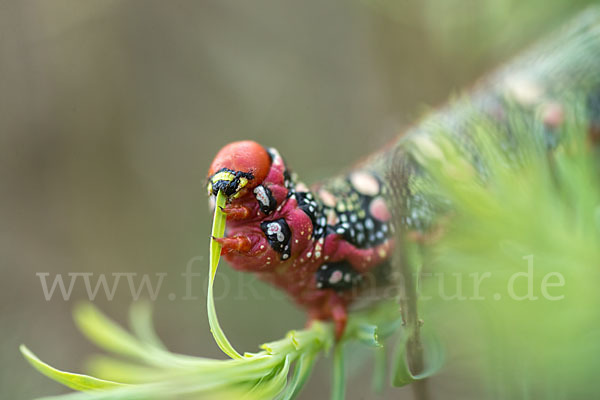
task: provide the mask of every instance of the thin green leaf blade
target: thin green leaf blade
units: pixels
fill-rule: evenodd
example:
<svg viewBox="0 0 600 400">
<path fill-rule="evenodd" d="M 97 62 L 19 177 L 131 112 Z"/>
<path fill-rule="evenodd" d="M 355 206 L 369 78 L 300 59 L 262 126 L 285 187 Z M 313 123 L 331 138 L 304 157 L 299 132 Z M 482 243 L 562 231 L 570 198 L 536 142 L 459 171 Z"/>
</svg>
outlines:
<svg viewBox="0 0 600 400">
<path fill-rule="evenodd" d="M 268 374 L 262 378 L 255 384 L 251 390 L 247 392 L 243 399 L 247 400 L 256 398 L 261 399 L 273 399 L 284 390 L 287 383 L 287 379 L 291 362 L 291 356 L 288 354 L 280 365 L 275 370 L 276 372 Z"/>
<path fill-rule="evenodd" d="M 375 347 L 381 347 L 382 345 L 379 339 L 379 330 L 376 325 L 368 324 L 361 324 L 357 326 L 356 331 L 354 335 L 359 341 L 368 346 Z"/>
<path fill-rule="evenodd" d="M 131 329 L 140 340 L 148 345 L 163 350 L 167 349 L 158 336 L 153 326 L 152 317 L 152 307 L 148 302 L 143 301 L 133 303 L 130 309 L 129 318 Z"/>
<path fill-rule="evenodd" d="M 214 239 L 223 237 L 225 229 L 226 214 L 220 209 L 225 206 L 226 197 L 220 190 L 216 197 L 216 202 L 211 235 L 210 258 L 210 265 L 208 289 L 207 294 L 207 310 L 210 328 L 212 334 L 218 346 L 225 354 L 234 359 L 243 359 L 242 355 L 235 350 L 225 335 L 219 323 L 215 307 L 213 291 L 214 280 L 220 259 L 221 245 Z"/>
<path fill-rule="evenodd" d="M 127 385 L 121 383 L 99 379 L 90 376 L 62 371 L 55 368 L 47 364 L 42 361 L 24 345 L 20 345 L 20 350 L 23 355 L 30 364 L 41 373 L 49 378 L 70 388 L 79 391 L 109 389 L 126 386 Z"/>
<path fill-rule="evenodd" d="M 344 349 L 342 343 L 337 343 L 334 349 L 333 360 L 333 376 L 332 387 L 331 400 L 345 400 L 346 382 L 345 364 L 344 355 Z"/>
<path fill-rule="evenodd" d="M 108 318 L 93 305 L 89 303 L 85 303 L 77 306 L 74 312 L 74 318 L 77 325 L 85 336 L 101 348 L 114 353 L 148 361 L 149 357 L 148 349 L 138 340 L 120 326 Z"/>
<path fill-rule="evenodd" d="M 378 394 L 382 394 L 385 384 L 386 370 L 386 366 L 387 360 L 386 353 L 387 349 L 382 346 L 374 349 L 374 368 L 372 382 L 373 391 Z"/>
<path fill-rule="evenodd" d="M 424 351 L 424 361 L 425 367 L 420 373 L 416 374 L 412 373 L 406 357 L 406 347 L 408 340 L 408 335 L 403 335 L 398 344 L 396 351 L 394 368 L 393 370 L 392 385 L 396 387 L 404 386 L 416 380 L 424 379 L 432 376 L 440 370 L 444 363 L 445 359 L 445 354 L 439 339 L 434 335 L 429 333 L 422 336 Z"/>
<path fill-rule="evenodd" d="M 286 391 L 282 394 L 281 400 L 293 400 L 298 396 L 311 373 L 316 359 L 316 353 L 304 353 L 297 362 L 295 368 L 294 373 Z"/>
</svg>

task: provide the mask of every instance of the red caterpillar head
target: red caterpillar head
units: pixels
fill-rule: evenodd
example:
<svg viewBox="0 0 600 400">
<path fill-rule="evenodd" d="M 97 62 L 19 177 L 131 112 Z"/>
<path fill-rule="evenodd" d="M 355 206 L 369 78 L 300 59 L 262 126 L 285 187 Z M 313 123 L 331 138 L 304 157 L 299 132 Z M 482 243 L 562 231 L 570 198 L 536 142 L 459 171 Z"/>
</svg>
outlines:
<svg viewBox="0 0 600 400">
<path fill-rule="evenodd" d="M 208 175 L 209 183 L 209 194 L 216 194 L 220 189 L 227 197 L 239 197 L 260 184 L 265 178 L 271 166 L 271 157 L 264 147 L 253 141 L 240 141 L 231 143 L 225 146 L 218 152 L 209 169 Z"/>
<path fill-rule="evenodd" d="M 262 271 L 271 270 L 291 259 L 295 252 L 306 246 L 312 226 L 309 217 L 295 209 L 297 204 L 295 200 L 290 199 L 291 190 L 294 186 L 286 169 L 284 162 L 275 149 L 267 149 L 252 141 L 233 142 L 220 150 L 211 165 L 209 172 L 208 193 L 213 197 L 219 190 L 227 196 L 227 204 L 223 210 L 227 215 L 226 237 L 218 239 L 222 246 L 222 252 L 229 263 L 236 269 L 251 271 Z M 292 232 L 297 232 L 298 239 L 292 242 Z"/>
<path fill-rule="evenodd" d="M 218 152 L 209 169 L 208 176 L 208 195 L 216 195 L 219 190 L 226 195 L 228 203 L 227 210 L 230 220 L 239 220 L 270 215 L 275 209 L 286 198 L 288 191 L 286 187 L 289 181 L 283 161 L 275 149 L 267 149 L 254 141 L 240 141 L 231 143 L 225 146 Z"/>
</svg>

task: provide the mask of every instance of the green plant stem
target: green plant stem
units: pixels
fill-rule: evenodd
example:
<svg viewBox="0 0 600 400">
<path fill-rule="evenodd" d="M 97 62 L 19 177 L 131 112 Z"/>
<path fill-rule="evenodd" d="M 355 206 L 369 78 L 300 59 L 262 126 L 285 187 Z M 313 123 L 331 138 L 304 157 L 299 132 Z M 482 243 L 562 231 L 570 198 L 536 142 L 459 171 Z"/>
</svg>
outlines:
<svg viewBox="0 0 600 400">
<path fill-rule="evenodd" d="M 346 391 L 346 377 L 344 361 L 344 347 L 342 343 L 338 343 L 334 348 L 333 361 L 333 374 L 332 389 L 331 400 L 344 400 Z"/>
<path fill-rule="evenodd" d="M 226 197 L 220 190 L 217 194 L 215 204 L 216 202 L 212 229 L 210 251 L 210 267 L 208 288 L 207 295 L 207 310 L 210 328 L 212 334 L 217 344 L 222 351 L 230 357 L 234 359 L 241 359 L 242 357 L 233 347 L 225 335 L 219 323 L 215 307 L 213 291 L 214 281 L 220 257 L 221 245 L 214 239 L 223 237 L 225 229 L 226 214 L 221 210 L 225 205 Z"/>
</svg>

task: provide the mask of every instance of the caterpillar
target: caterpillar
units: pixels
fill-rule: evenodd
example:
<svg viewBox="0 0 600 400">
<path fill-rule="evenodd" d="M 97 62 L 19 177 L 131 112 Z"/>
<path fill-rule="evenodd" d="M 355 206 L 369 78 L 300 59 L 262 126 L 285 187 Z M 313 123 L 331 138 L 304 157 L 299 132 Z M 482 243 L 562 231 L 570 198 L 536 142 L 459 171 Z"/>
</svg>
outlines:
<svg viewBox="0 0 600 400">
<path fill-rule="evenodd" d="M 221 190 L 228 196 L 229 201 L 224 210 L 228 217 L 227 237 L 219 238 L 225 258 L 234 268 L 257 273 L 259 277 L 285 290 L 299 304 L 307 308 L 310 319 L 333 319 L 337 338 L 342 336 L 347 318 L 347 308 L 367 283 L 369 274 L 387 263 L 394 248 L 393 227 L 389 206 L 386 201 L 387 186 L 377 172 L 368 168 L 355 170 L 344 176 L 309 188 L 296 178 L 276 149 L 264 147 L 254 141 L 242 141 L 229 144 L 219 151 L 210 167 L 208 189 L 210 196 Z"/>
<path fill-rule="evenodd" d="M 551 154 L 561 147 L 561 126 L 568 117 L 567 107 L 580 102 L 586 109 L 590 144 L 598 142 L 600 134 L 600 45 L 597 39 L 600 29 L 594 13 L 589 13 L 580 23 L 539 45 L 481 82 L 466 96 L 433 113 L 381 151 L 345 174 L 308 187 L 295 176 L 277 150 L 249 141 L 230 143 L 218 152 L 208 170 L 208 194 L 214 196 L 220 189 L 229 200 L 223 211 L 229 216 L 226 237 L 219 239 L 224 257 L 236 269 L 254 273 L 285 291 L 308 312 L 309 320 L 333 320 L 337 339 L 343 335 L 349 308 L 364 291 L 385 281 L 392 255 L 400 240 L 425 240 L 433 235 L 440 226 L 441 216 L 450 214 L 451 204 L 435 194 L 435 182 L 427 173 L 418 154 L 423 152 L 438 153 L 433 137 L 441 130 L 447 133 L 445 138 L 460 148 L 480 179 L 486 180 L 486 166 L 481 154 L 485 149 L 475 133 L 482 122 L 494 127 L 499 136 L 493 140 L 500 151 L 514 155 L 514 162 L 519 162 L 519 138 L 514 137 L 510 124 L 517 118 L 530 128 L 532 140 L 539 142 L 540 150 Z M 395 231 L 403 232 L 400 239 Z"/>
<path fill-rule="evenodd" d="M 210 198 L 222 206 L 228 218 L 228 232 L 219 240 L 224 255 L 235 269 L 254 273 L 287 292 L 308 311 L 309 320 L 333 320 L 337 342 L 333 353 L 332 399 L 345 396 L 344 340 L 353 339 L 377 347 L 374 382 L 381 388 L 387 365 L 392 364 L 392 386 L 411 385 L 416 399 L 430 398 L 427 380 L 443 366 L 452 373 L 441 380 L 463 383 L 467 389 L 455 397 L 443 383 L 435 392 L 455 398 L 595 398 L 598 344 L 597 292 L 600 227 L 600 193 L 598 189 L 600 125 L 600 10 L 595 6 L 574 21 L 571 26 L 481 82 L 470 93 L 427 116 L 379 152 L 346 173 L 307 187 L 297 177 L 276 150 L 251 141 L 234 142 L 220 149 L 209 168 L 207 185 Z M 100 347 L 127 358 L 102 358 L 95 368 L 100 377 L 64 372 L 43 362 L 23 344 L 20 349 L 27 361 L 45 376 L 83 393 L 73 395 L 85 399 L 236 397 L 246 394 L 259 398 L 296 398 L 311 372 L 318 354 L 332 345 L 330 331 L 317 324 L 305 331 L 290 331 L 283 339 L 262 345 L 259 353 L 238 354 L 220 329 L 214 308 L 212 285 L 218 262 L 216 243 L 211 241 L 211 263 L 207 308 L 211 330 L 220 348 L 235 360 L 200 358 L 168 352 L 151 327 L 149 306 L 138 302 L 131 312 L 131 335 L 89 304 L 78 307 L 75 317 L 82 331 Z M 384 304 L 389 312 L 358 315 L 345 328 L 349 310 L 365 297 L 368 288 L 393 284 L 395 270 L 405 273 L 401 286 L 407 294 Z M 424 277 L 448 272 L 457 275 L 468 272 L 476 277 L 472 307 L 449 300 L 467 301 L 458 282 L 456 295 L 429 292 L 432 282 Z M 534 254 L 541 263 L 540 297 L 532 291 Z M 399 330 L 392 361 L 387 359 L 385 338 Z M 223 214 L 216 210 L 212 234 L 222 236 Z M 480 293 L 478 283 L 493 272 L 499 273 L 490 287 Z M 526 295 L 515 295 L 514 279 L 526 278 Z M 436 313 L 421 313 L 418 305 L 427 297 L 434 301 L 424 310 Z M 513 261 L 527 260 L 527 276 Z M 445 344 L 436 337 L 443 332 L 447 340 Z M 565 291 L 547 293 L 548 287 Z M 546 277 L 557 277 L 549 286 Z"/>
</svg>

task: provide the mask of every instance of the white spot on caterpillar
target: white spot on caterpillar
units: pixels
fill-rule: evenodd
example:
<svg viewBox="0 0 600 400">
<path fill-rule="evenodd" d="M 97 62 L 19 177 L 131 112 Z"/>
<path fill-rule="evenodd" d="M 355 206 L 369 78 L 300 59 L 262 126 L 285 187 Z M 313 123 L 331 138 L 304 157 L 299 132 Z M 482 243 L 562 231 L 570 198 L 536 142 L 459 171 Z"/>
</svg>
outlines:
<svg viewBox="0 0 600 400">
<path fill-rule="evenodd" d="M 318 194 L 321 199 L 325 205 L 330 207 L 334 207 L 336 203 L 336 199 L 335 196 L 328 191 L 324 189 L 321 189 Z"/>
<path fill-rule="evenodd" d="M 442 151 L 431 139 L 431 138 L 424 135 L 419 136 L 415 136 L 412 138 L 413 142 L 416 146 L 421 154 L 427 158 L 434 159 L 442 161 L 444 160 L 444 155 Z"/>
<path fill-rule="evenodd" d="M 531 76 L 517 75 L 511 75 L 504 81 L 509 95 L 511 96 L 520 103 L 524 105 L 532 105 L 539 101 L 539 100 L 544 94 L 544 90 Z"/>
<path fill-rule="evenodd" d="M 260 204 L 264 206 L 269 206 L 270 201 L 265 189 L 262 185 L 258 185 L 254 190 L 256 197 Z"/>
<path fill-rule="evenodd" d="M 270 235 L 276 235 L 277 241 L 282 242 L 284 241 L 285 237 L 281 229 L 281 227 L 278 223 L 274 222 L 267 224 L 267 234 Z"/>
<path fill-rule="evenodd" d="M 341 281 L 343 277 L 343 273 L 339 270 L 335 270 L 331 275 L 328 280 L 330 284 L 335 284 Z"/>
</svg>

